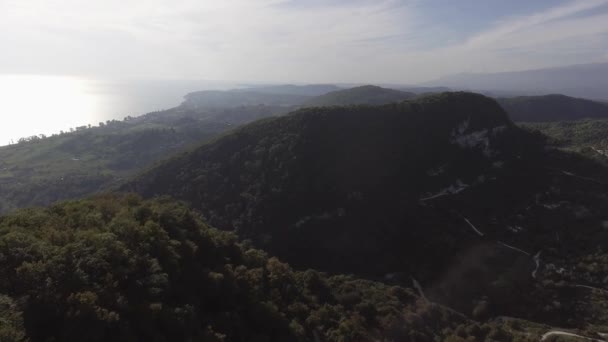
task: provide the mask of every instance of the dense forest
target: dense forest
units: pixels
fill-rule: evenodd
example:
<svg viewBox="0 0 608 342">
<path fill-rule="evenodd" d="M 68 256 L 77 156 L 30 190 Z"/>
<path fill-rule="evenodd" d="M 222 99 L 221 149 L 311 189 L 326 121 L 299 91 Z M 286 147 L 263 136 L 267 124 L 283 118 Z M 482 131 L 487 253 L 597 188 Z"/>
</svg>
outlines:
<svg viewBox="0 0 608 342">
<path fill-rule="evenodd" d="M 412 290 L 342 275 L 329 275 L 312 270 L 299 271 L 238 239 L 236 235 L 211 228 L 199 219 L 195 212 L 168 199 L 145 201 L 134 195 L 113 196 L 105 195 L 90 199 L 56 204 L 48 208 L 23 210 L 0 218 L 0 266 L 3 276 L 0 282 L 0 341 L 321 341 L 405 340 L 410 341 L 464 341 L 471 338 L 475 340 L 520 341 L 537 339 L 542 327 L 513 321 L 503 326 L 495 322 L 477 323 L 444 307 L 429 302 Z"/>
</svg>

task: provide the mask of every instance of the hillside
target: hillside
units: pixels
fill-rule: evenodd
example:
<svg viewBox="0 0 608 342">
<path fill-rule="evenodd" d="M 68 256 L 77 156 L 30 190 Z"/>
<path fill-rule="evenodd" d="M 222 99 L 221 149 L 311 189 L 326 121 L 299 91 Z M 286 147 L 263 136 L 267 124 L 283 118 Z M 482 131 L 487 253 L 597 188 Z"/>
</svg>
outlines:
<svg viewBox="0 0 608 342">
<path fill-rule="evenodd" d="M 602 103 L 589 100 L 570 97 L 563 95 L 547 95 L 543 96 L 526 96 L 511 98 L 502 98 L 496 99 L 505 110 L 513 121 L 534 122 L 567 121 L 571 120 L 608 118 L 608 105 Z"/>
<path fill-rule="evenodd" d="M 333 106 L 356 105 L 362 104 L 375 105 L 379 105 L 403 101 L 415 97 L 415 94 L 392 89 L 378 87 L 378 86 L 367 85 L 358 87 L 331 92 L 308 100 L 302 105 L 307 107 L 314 106 Z"/>
<path fill-rule="evenodd" d="M 536 123 L 527 122 L 520 125 L 530 129 L 539 131 L 551 138 L 552 144 L 560 148 L 564 148 L 580 152 L 605 162 L 608 162 L 608 144 L 608 120 L 581 120 L 577 121 L 544 122 Z"/>
<path fill-rule="evenodd" d="M 588 258 L 599 260 L 608 257 L 603 251 L 593 255 L 588 253 L 608 241 L 601 225 L 607 220 L 606 170 L 600 165 L 576 155 L 545 149 L 541 136 L 516 128 L 495 101 L 479 95 L 464 93 L 446 93 L 397 104 L 376 107 L 366 106 L 304 109 L 284 117 L 256 122 L 148 171 L 125 186 L 123 190 L 134 190 L 147 197 L 164 194 L 190 202 L 215 227 L 236 232 L 299 268 L 310 267 L 332 272 L 349 273 L 400 283 L 414 277 L 430 289 L 428 296 L 462 312 L 492 317 L 504 315 L 570 327 L 587 328 L 590 321 L 602 325 L 607 323 L 605 315 L 589 316 L 605 302 L 595 300 L 595 293 L 583 290 L 564 295 L 574 285 L 602 287 L 602 270 L 584 271 Z M 579 312 L 576 320 L 570 319 L 572 310 Z M 557 273 L 562 267 L 569 273 Z"/>
<path fill-rule="evenodd" d="M 58 200 L 77 198 L 115 187 L 129 177 L 161 160 L 229 130 L 241 124 L 281 113 L 284 108 L 263 106 L 240 107 L 225 109 L 206 109 L 192 110 L 181 106 L 165 111 L 152 113 L 136 118 L 128 118 L 124 121 L 110 121 L 91 127 L 81 127 L 74 131 L 46 138 L 35 137 L 14 145 L 0 147 L 0 214 L 20 207 L 46 205 Z"/>
<path fill-rule="evenodd" d="M 162 198 L 146 202 L 135 196 L 105 196 L 58 204 L 45 209 L 23 210 L 0 218 L 0 269 L 3 275 L 0 281 L 0 341 L 316 341 L 375 341 L 379 340 L 410 341 L 460 341 L 467 337 L 477 340 L 499 339 L 524 341 L 525 336 L 536 341 L 547 328 L 525 322 L 476 322 L 437 304 L 426 302 L 415 290 L 339 275 L 330 276 L 313 270 L 297 271 L 281 261 L 243 243 L 238 243 L 235 235 L 213 229 L 197 218 L 197 214 L 186 207 Z"/>
</svg>

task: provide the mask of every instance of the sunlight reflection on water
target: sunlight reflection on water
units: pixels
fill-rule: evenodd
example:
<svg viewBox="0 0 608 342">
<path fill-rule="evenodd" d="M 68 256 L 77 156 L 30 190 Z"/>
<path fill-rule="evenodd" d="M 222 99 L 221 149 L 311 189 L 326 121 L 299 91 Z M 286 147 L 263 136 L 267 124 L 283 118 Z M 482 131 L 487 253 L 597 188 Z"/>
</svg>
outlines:
<svg viewBox="0 0 608 342">
<path fill-rule="evenodd" d="M 16 141 L 20 138 L 33 135 L 58 133 L 61 129 L 68 132 L 70 128 L 89 124 L 96 125 L 101 121 L 112 119 L 121 119 L 128 115 L 135 116 L 149 112 L 173 107 L 179 104 L 186 93 L 206 89 L 225 89 L 233 85 L 218 82 L 200 81 L 104 81 L 62 76 L 16 75 L 0 75 L 0 146 L 8 144 L 12 140 Z"/>
</svg>

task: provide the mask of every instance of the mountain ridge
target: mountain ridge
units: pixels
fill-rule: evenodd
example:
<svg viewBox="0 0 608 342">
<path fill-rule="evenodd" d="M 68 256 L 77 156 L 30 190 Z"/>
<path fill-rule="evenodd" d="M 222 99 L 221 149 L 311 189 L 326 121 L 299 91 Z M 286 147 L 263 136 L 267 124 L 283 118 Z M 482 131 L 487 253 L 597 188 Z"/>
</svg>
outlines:
<svg viewBox="0 0 608 342">
<path fill-rule="evenodd" d="M 397 90 L 389 88 L 384 88 L 372 85 L 366 85 L 335 91 L 310 99 L 303 104 L 305 106 L 332 106 L 365 104 L 372 105 L 380 105 L 394 102 L 398 102 L 410 99 L 416 96 L 416 94 Z"/>
</svg>

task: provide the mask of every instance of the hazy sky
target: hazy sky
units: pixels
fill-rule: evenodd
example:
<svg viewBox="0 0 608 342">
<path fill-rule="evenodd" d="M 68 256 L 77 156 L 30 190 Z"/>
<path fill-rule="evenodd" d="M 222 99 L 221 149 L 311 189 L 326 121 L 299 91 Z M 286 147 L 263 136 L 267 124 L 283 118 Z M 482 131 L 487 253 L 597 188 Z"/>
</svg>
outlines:
<svg viewBox="0 0 608 342">
<path fill-rule="evenodd" d="M 413 83 L 456 72 L 490 72 L 608 61 L 608 0 L 288 0 L 0 0 L 0 73 L 25 73 L 132 79 L 195 79 L 285 82 L 372 82 Z"/>
</svg>

